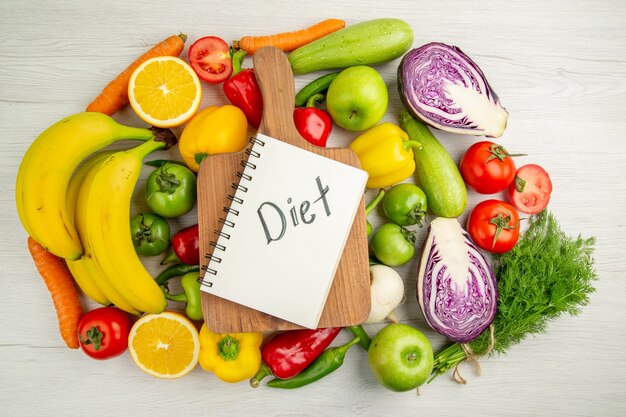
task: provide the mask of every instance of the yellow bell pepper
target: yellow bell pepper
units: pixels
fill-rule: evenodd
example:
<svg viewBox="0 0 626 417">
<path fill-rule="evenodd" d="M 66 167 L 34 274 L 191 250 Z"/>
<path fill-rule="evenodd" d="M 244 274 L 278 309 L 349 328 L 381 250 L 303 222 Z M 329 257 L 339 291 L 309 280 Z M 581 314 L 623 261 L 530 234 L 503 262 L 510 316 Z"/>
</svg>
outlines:
<svg viewBox="0 0 626 417">
<path fill-rule="evenodd" d="M 255 375 L 261 365 L 261 352 L 260 347 L 264 338 L 261 332 L 220 334 L 210 331 L 203 323 L 199 336 L 201 349 L 199 360 L 200 365 L 205 371 L 213 373 L 222 381 L 233 383 L 249 379 Z"/>
<path fill-rule="evenodd" d="M 383 188 L 400 182 L 412 175 L 415 170 L 415 162 L 413 148 L 417 149 L 422 148 L 420 144 L 414 140 L 410 140 L 408 134 L 398 126 L 391 123 L 385 122 L 371 128 L 355 139 L 349 146 L 358 156 L 362 169 L 368 172 L 369 176 L 366 186 L 370 188 Z"/>
<path fill-rule="evenodd" d="M 237 152 L 243 150 L 247 143 L 247 120 L 242 110 L 232 105 L 210 106 L 195 115 L 186 125 L 179 139 L 179 150 L 186 165 L 196 173 L 199 169 L 200 163 L 209 155 L 224 153 Z"/>
</svg>

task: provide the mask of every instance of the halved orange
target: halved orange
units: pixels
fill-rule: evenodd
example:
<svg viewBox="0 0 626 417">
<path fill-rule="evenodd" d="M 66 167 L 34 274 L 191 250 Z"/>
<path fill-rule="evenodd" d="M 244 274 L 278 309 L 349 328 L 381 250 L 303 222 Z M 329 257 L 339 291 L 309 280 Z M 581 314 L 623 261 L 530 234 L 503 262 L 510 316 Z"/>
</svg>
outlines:
<svg viewBox="0 0 626 417">
<path fill-rule="evenodd" d="M 129 100 L 133 109 L 140 118 L 151 125 L 164 128 L 180 126 L 191 118 L 199 108 L 202 96 L 202 89 L 199 79 L 191 66 L 180 58 L 168 56 L 162 56 L 149 59 L 136 68 L 130 79 L 128 91 Z"/>
<path fill-rule="evenodd" d="M 200 348 L 198 332 L 193 323 L 183 315 L 175 312 L 167 311 L 159 314 L 147 314 L 141 317 L 131 328 L 128 346 L 131 357 L 137 366 L 146 373 L 159 378 L 170 379 L 179 378 L 190 372 L 198 363 Z"/>
</svg>

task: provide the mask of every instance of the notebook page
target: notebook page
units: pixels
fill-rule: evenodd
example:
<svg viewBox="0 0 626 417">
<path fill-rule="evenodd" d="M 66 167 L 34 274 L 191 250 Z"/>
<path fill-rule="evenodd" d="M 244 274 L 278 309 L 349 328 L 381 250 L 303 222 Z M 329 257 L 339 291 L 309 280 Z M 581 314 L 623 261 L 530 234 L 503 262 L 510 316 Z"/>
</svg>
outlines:
<svg viewBox="0 0 626 417">
<path fill-rule="evenodd" d="M 320 317 L 367 181 L 367 172 L 266 136 L 258 134 L 257 139 L 262 140 L 254 145 L 239 188 L 236 192 L 215 250 L 206 271 L 215 271 L 215 275 L 207 272 L 204 279 L 211 284 L 201 286 L 204 291 L 305 327 L 315 328 Z"/>
</svg>

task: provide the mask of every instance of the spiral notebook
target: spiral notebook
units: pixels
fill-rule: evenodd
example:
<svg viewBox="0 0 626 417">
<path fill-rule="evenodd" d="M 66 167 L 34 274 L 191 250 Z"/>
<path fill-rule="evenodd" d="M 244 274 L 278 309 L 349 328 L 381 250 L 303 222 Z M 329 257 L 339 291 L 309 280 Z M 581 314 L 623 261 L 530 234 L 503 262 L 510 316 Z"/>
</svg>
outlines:
<svg viewBox="0 0 626 417">
<path fill-rule="evenodd" d="M 201 289 L 206 292 L 260 311 L 307 328 L 316 328 L 318 323 L 358 207 L 362 198 L 368 176 L 365 171 L 258 133 L 253 140 L 253 146 L 246 151 L 248 158 L 242 164 L 245 168 L 238 174 L 239 182 L 233 185 L 234 194 L 228 196 L 232 205 L 224 208 L 225 216 L 220 222 L 222 226 L 211 243 L 214 253 L 206 255 L 209 261 L 206 266 Z"/>
</svg>

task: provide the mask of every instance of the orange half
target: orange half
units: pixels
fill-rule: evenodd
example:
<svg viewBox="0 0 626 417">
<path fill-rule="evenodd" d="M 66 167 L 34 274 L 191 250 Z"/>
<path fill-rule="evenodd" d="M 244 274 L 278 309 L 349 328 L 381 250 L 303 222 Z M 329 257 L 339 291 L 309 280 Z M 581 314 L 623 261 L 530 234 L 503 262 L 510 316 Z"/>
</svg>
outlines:
<svg viewBox="0 0 626 417">
<path fill-rule="evenodd" d="M 130 104 L 138 116 L 147 123 L 157 127 L 168 128 L 180 126 L 193 117 L 200 105 L 202 97 L 202 88 L 198 77 L 189 64 L 177 57 L 165 56 L 150 58 L 135 69 L 130 79 L 128 93 Z"/>
<path fill-rule="evenodd" d="M 190 372 L 198 364 L 200 349 L 198 331 L 192 322 L 184 316 L 174 312 L 166 311 L 159 314 L 148 314 L 141 317 L 133 326 L 130 331 L 128 349 L 133 360 L 140 369 L 153 376 L 166 379 L 180 378 Z"/>
</svg>

